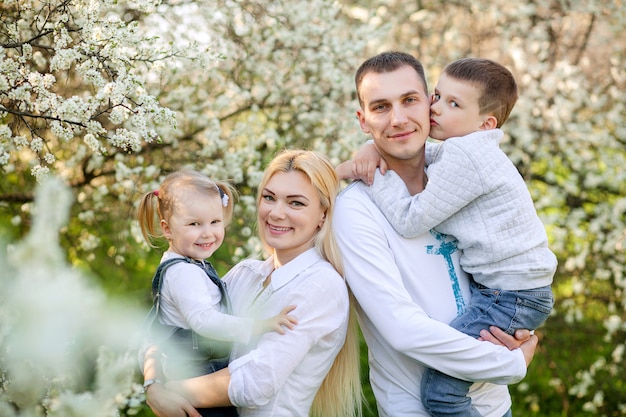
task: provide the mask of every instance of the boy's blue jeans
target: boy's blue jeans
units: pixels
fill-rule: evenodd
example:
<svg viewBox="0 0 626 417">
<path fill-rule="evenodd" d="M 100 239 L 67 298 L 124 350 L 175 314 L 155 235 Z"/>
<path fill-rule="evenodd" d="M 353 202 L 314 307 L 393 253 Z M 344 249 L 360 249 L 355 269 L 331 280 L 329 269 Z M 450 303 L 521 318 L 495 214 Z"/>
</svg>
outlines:
<svg viewBox="0 0 626 417">
<path fill-rule="evenodd" d="M 471 299 L 466 312 L 455 318 L 449 325 L 464 333 L 477 338 L 481 330 L 494 326 L 499 327 L 512 336 L 517 329 L 536 329 L 545 321 L 550 313 L 554 303 L 553 294 L 549 286 L 528 290 L 513 291 L 488 288 L 472 281 L 471 290 Z M 482 417 L 471 404 L 471 399 L 467 394 L 472 383 L 449 376 L 433 369 L 427 369 L 421 382 L 421 393 L 422 401 L 429 413 L 435 417 L 451 416 L 476 417 Z"/>
</svg>

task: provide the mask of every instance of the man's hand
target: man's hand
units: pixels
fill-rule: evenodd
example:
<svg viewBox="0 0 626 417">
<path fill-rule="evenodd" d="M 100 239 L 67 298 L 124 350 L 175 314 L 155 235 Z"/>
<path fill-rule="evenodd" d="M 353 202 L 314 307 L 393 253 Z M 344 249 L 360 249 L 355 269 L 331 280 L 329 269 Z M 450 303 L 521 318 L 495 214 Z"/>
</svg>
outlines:
<svg viewBox="0 0 626 417">
<path fill-rule="evenodd" d="M 526 361 L 526 365 L 529 366 L 533 358 L 538 342 L 538 338 L 528 330 L 522 329 L 517 329 L 514 336 L 509 335 L 497 327 L 491 326 L 489 330 L 481 330 L 479 340 L 488 341 L 495 344 L 504 346 L 511 350 L 519 348 L 522 350 Z"/>
<path fill-rule="evenodd" d="M 167 390 L 162 384 L 156 383 L 149 386 L 146 391 L 146 402 L 157 417 L 203 417 L 198 412 L 185 398 L 178 394 Z"/>
</svg>

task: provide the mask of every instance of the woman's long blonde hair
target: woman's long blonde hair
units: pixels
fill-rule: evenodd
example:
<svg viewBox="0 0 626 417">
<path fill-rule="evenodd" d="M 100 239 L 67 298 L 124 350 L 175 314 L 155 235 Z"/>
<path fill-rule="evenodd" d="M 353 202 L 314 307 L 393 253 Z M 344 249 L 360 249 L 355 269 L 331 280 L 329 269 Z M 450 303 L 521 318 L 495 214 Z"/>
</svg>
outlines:
<svg viewBox="0 0 626 417">
<path fill-rule="evenodd" d="M 323 257 L 343 276 L 343 269 L 340 252 L 335 239 L 332 227 L 333 212 L 336 197 L 339 190 L 339 180 L 333 167 L 326 157 L 313 151 L 299 150 L 287 150 L 276 156 L 270 163 L 266 169 L 260 184 L 257 199 L 257 208 L 262 196 L 262 191 L 273 175 L 278 172 L 298 171 L 304 174 L 309 180 L 318 193 L 322 207 L 326 215 L 325 220 L 315 239 L 315 246 Z M 362 392 L 360 380 L 360 367 L 358 326 L 353 306 L 353 299 L 350 295 L 350 303 L 348 327 L 345 343 L 335 359 L 333 364 L 316 395 L 311 408 L 310 415 L 314 417 L 350 417 L 362 415 Z"/>
</svg>

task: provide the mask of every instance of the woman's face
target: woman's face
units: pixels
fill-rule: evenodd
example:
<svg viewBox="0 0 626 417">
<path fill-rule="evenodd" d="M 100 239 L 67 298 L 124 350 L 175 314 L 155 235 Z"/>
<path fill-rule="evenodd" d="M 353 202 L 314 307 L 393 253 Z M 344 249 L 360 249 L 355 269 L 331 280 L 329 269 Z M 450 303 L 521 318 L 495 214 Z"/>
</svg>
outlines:
<svg viewBox="0 0 626 417">
<path fill-rule="evenodd" d="M 304 173 L 295 170 L 287 172 L 278 172 L 273 175 L 262 190 L 258 210 L 258 217 L 259 231 L 267 245 L 274 249 L 276 258 L 283 264 L 288 262 L 313 246 L 314 239 L 325 220 L 325 213 L 321 205 L 318 193 Z"/>
</svg>

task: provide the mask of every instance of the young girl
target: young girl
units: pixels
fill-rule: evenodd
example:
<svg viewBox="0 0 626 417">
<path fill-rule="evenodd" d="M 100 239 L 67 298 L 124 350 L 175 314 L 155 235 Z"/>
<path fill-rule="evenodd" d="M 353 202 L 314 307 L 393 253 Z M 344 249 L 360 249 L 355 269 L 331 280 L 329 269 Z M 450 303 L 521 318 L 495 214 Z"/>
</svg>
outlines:
<svg viewBox="0 0 626 417">
<path fill-rule="evenodd" d="M 277 316 L 261 321 L 232 316 L 229 297 L 214 268 L 206 261 L 223 243 L 225 226 L 231 219 L 233 207 L 233 191 L 228 184 L 214 181 L 196 171 L 184 169 L 168 175 L 157 191 L 146 193 L 141 199 L 138 212 L 138 218 L 143 236 L 153 247 L 153 238 L 164 237 L 169 244 L 153 281 L 153 293 L 154 303 L 152 315 L 158 317 L 157 325 L 167 336 L 166 343 L 160 342 L 164 356 L 164 376 L 168 379 L 177 379 L 211 373 L 227 366 L 232 342 L 247 343 L 252 336 L 271 331 L 284 334 L 283 326 L 293 330 L 296 319 L 288 314 L 295 306 L 286 307 Z M 203 416 L 237 416 L 234 406 L 229 408 L 200 410 Z M 145 387 L 162 381 L 152 379 L 145 382 Z M 157 230 L 155 219 L 160 223 L 161 234 Z"/>
<path fill-rule="evenodd" d="M 265 260 L 247 259 L 238 264 L 224 277 L 232 296 L 234 310 L 239 314 L 254 317 L 268 317 L 277 313 L 280 305 L 289 302 L 297 304 L 298 325 L 282 337 L 269 332 L 245 345 L 237 344 L 229 367 L 202 377 L 150 386 L 147 402 L 157 416 L 199 416 L 191 405 L 206 407 L 235 404 L 242 417 L 311 416 L 353 417 L 360 414 L 361 394 L 357 323 L 352 318 L 348 289 L 341 275 L 341 260 L 332 229 L 333 207 L 339 184 L 333 167 L 325 157 L 314 152 L 295 150 L 281 152 L 268 166 L 259 186 L 257 201 L 257 229 L 270 257 Z M 149 365 L 149 358 L 144 364 L 145 378 L 158 378 L 159 368 L 157 361 Z"/>
</svg>

